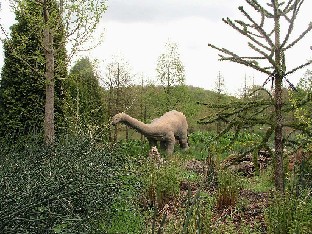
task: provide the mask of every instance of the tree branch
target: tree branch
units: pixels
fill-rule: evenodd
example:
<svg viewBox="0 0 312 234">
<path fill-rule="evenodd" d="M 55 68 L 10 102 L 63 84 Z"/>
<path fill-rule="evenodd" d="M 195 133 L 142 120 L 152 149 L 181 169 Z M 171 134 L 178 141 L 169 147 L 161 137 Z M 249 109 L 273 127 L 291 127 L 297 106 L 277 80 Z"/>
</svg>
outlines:
<svg viewBox="0 0 312 234">
<path fill-rule="evenodd" d="M 304 37 L 307 33 L 311 31 L 312 27 L 312 22 L 310 22 L 308 28 L 303 32 L 302 33 L 300 36 L 287 46 L 283 49 L 284 51 L 292 47 L 303 38 L 304 38 Z"/>
<path fill-rule="evenodd" d="M 289 75 L 297 71 L 298 70 L 299 70 L 312 64 L 312 60 L 308 61 L 308 62 L 301 65 L 293 69 L 285 74 L 285 76 Z"/>
<path fill-rule="evenodd" d="M 223 21 L 224 22 L 230 26 L 234 29 L 241 33 L 241 34 L 246 36 L 247 37 L 256 44 L 269 51 L 271 51 L 271 48 L 268 47 L 261 43 L 250 35 L 250 34 L 247 30 L 243 30 L 241 29 L 237 26 L 236 25 L 233 21 L 228 18 L 226 19 L 222 19 Z"/>
<path fill-rule="evenodd" d="M 264 18 L 262 18 L 261 23 L 262 26 L 258 25 L 249 15 L 243 8 L 244 7 L 239 7 L 239 10 L 246 16 L 248 20 L 252 22 L 255 28 L 262 36 L 268 43 L 271 47 L 271 48 L 274 47 L 274 43 L 273 42 L 270 38 L 268 34 L 264 31 L 263 26 L 264 22 Z"/>
</svg>

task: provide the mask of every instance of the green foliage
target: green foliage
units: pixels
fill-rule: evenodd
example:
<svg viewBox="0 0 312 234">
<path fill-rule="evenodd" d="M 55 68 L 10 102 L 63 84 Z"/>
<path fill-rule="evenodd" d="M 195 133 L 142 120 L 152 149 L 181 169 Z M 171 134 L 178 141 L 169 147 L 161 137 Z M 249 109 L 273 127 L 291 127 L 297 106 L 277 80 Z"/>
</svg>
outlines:
<svg viewBox="0 0 312 234">
<path fill-rule="evenodd" d="M 135 195 L 133 192 L 125 191 L 121 192 L 110 208 L 111 212 L 108 227 L 101 225 L 101 230 L 109 234 L 121 233 L 125 233 L 134 234 L 143 233 L 144 227 L 144 219 L 138 208 L 136 207 L 133 201 L 137 201 L 135 199 Z"/>
<path fill-rule="evenodd" d="M 283 234 L 292 233 L 298 233 L 307 234 L 311 232 L 312 225 L 311 221 L 312 205 L 312 200 L 311 191 L 304 191 L 298 198 L 294 194 L 287 192 L 285 195 L 275 194 L 271 200 L 270 205 L 266 211 L 266 221 L 268 229 L 268 233 L 279 233 Z"/>
<path fill-rule="evenodd" d="M 68 124 L 71 130 L 75 131 L 86 130 L 93 131 L 93 134 L 103 131 L 104 124 L 106 121 L 106 115 L 104 103 L 104 94 L 99 84 L 99 78 L 96 72 L 96 68 L 94 64 L 90 59 L 86 57 L 78 60 L 71 70 L 68 79 L 66 80 L 67 100 L 67 108 L 66 115 Z"/>
<path fill-rule="evenodd" d="M 145 203 L 152 205 L 157 208 L 161 208 L 171 200 L 177 197 L 179 193 L 180 189 L 180 183 L 182 179 L 181 168 L 176 161 L 171 160 L 167 162 L 159 167 L 151 160 L 147 160 L 147 161 L 142 167 L 142 176 L 141 174 L 143 184 L 144 194 Z"/>
<path fill-rule="evenodd" d="M 112 148 L 107 145 L 96 143 L 85 135 L 77 137 L 68 136 L 56 143 L 53 149 L 46 147 L 35 137 L 12 144 L 3 144 L 0 153 L 0 188 L 1 209 L 0 214 L 0 231 L 6 233 L 20 233 L 49 232 L 53 231 L 57 233 L 88 233 L 96 231 L 104 220 L 110 220 L 109 215 L 114 200 L 123 184 L 123 179 L 126 174 L 130 157 L 124 154 L 124 149 L 117 146 Z"/>
<path fill-rule="evenodd" d="M 218 186 L 217 197 L 216 208 L 219 209 L 224 209 L 230 207 L 235 207 L 236 203 L 238 199 L 238 192 L 241 186 L 239 182 L 239 178 L 233 174 L 227 171 L 220 171 L 218 174 Z"/>
<path fill-rule="evenodd" d="M 161 85 L 164 87 L 165 91 L 164 99 L 162 103 L 166 111 L 172 110 L 177 102 L 173 99 L 178 95 L 178 99 L 184 95 L 181 91 L 176 93 L 174 87 L 179 87 L 177 88 L 183 87 L 185 80 L 185 72 L 184 67 L 180 59 L 180 56 L 178 52 L 178 47 L 176 43 L 168 42 L 167 41 L 166 45 L 166 51 L 159 56 L 156 70 L 157 72 L 157 76 L 160 81 Z"/>
<path fill-rule="evenodd" d="M 311 91 L 312 93 L 312 73 L 309 69 L 305 74 L 303 78 L 301 78 L 298 85 L 297 92 L 290 92 L 290 100 L 295 110 L 294 112 L 295 120 L 294 122 L 299 126 L 301 131 L 296 135 L 296 139 L 301 147 L 305 148 L 306 151 L 312 152 L 312 144 L 310 135 L 312 130 L 312 119 L 310 115 L 312 108 Z"/>
<path fill-rule="evenodd" d="M 0 136 L 11 134 L 13 135 L 28 134 L 33 130 L 42 131 L 44 116 L 45 88 L 45 80 L 44 76 L 45 68 L 45 59 L 41 41 L 42 35 L 42 31 L 39 26 L 43 20 L 42 9 L 38 4 L 32 1 L 24 1 L 17 6 L 16 17 L 17 23 L 11 27 L 11 38 L 4 41 L 4 55 L 5 53 L 4 64 L 1 74 L 0 93 Z M 55 59 L 55 98 L 56 110 L 55 115 L 58 128 L 62 127 L 63 122 L 64 100 L 64 91 L 63 80 L 67 74 L 66 62 L 66 50 L 63 42 L 64 38 L 62 24 L 60 24 L 54 39 Z M 57 12 L 56 2 L 51 1 L 51 7 Z"/>
<path fill-rule="evenodd" d="M 243 153 L 252 150 L 259 141 L 261 139 L 260 135 L 253 133 L 247 132 L 243 132 L 236 134 L 232 132 L 229 132 L 225 134 L 218 135 L 214 132 L 208 132 L 198 131 L 190 134 L 189 139 L 191 149 L 190 149 L 196 159 L 206 159 L 208 154 L 216 156 L 218 160 L 222 160 L 231 154 L 236 153 Z M 195 146 L 193 149 L 192 145 Z"/>
</svg>

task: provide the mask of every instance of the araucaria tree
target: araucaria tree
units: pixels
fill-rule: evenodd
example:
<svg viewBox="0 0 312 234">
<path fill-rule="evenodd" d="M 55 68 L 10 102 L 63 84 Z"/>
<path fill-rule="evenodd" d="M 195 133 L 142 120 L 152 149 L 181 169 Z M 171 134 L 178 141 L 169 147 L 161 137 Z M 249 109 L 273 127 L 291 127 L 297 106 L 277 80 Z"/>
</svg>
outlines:
<svg viewBox="0 0 312 234">
<path fill-rule="evenodd" d="M 249 40 L 248 45 L 257 55 L 249 57 L 242 56 L 225 48 L 221 48 L 211 44 L 209 46 L 221 52 L 220 57 L 220 61 L 230 61 L 248 66 L 269 76 L 274 81 L 274 93 L 273 97 L 274 105 L 274 131 L 275 153 L 275 186 L 277 190 L 283 192 L 284 188 L 283 148 L 283 121 L 282 108 L 283 104 L 282 99 L 282 85 L 284 79 L 288 81 L 287 76 L 311 64 L 311 60 L 306 62 L 299 66 L 290 69 L 286 68 L 286 59 L 285 52 L 297 44 L 301 39 L 305 37 L 312 28 L 311 22 L 304 31 L 296 37 L 294 34 L 295 23 L 300 10 L 303 6 L 304 0 L 290 0 L 286 1 L 274 0 L 267 1 L 265 6 L 262 1 L 252 0 L 246 0 L 246 3 L 253 8 L 258 15 L 258 20 L 250 14 L 241 6 L 238 8 L 245 18 L 245 20 L 232 20 L 228 18 L 223 19 L 224 22 L 244 36 Z M 281 32 L 281 27 L 286 29 L 285 33 Z"/>
</svg>

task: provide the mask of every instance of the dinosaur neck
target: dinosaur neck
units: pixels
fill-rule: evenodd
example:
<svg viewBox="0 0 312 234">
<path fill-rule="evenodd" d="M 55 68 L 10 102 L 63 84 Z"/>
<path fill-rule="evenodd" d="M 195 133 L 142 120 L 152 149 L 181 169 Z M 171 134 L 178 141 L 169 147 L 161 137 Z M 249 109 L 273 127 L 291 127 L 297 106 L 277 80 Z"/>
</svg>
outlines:
<svg viewBox="0 0 312 234">
<path fill-rule="evenodd" d="M 149 124 L 146 124 L 128 115 L 125 115 L 122 121 L 123 123 L 136 130 L 140 133 L 144 135 L 149 135 L 153 134 L 153 130 L 152 127 L 151 129 Z"/>
</svg>

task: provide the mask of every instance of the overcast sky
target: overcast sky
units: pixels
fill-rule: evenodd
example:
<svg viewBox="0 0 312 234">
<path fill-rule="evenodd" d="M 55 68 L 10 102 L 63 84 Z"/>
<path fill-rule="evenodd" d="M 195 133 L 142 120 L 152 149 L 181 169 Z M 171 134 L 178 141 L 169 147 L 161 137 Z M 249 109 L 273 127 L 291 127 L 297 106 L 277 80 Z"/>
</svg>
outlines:
<svg viewBox="0 0 312 234">
<path fill-rule="evenodd" d="M 262 84 L 266 78 L 265 75 L 246 68 L 242 65 L 218 61 L 217 51 L 207 46 L 210 43 L 227 48 L 245 56 L 251 55 L 247 49 L 247 40 L 234 30 L 222 22 L 222 18 L 229 17 L 233 19 L 244 19 L 237 7 L 245 4 L 245 0 L 126 0 L 108 0 L 108 9 L 99 26 L 99 30 L 104 32 L 103 44 L 85 55 L 99 60 L 102 74 L 105 74 L 105 65 L 111 61 L 114 55 L 119 55 L 129 62 L 133 72 L 151 80 L 155 79 L 157 60 L 160 54 L 164 52 L 164 45 L 169 40 L 178 44 L 181 59 L 186 71 L 186 84 L 200 87 L 211 90 L 215 88 L 215 84 L 219 71 L 224 78 L 226 91 L 236 95 L 242 88 L 244 84 L 244 79 L 246 75 L 248 84 Z M 312 31 L 286 55 L 287 67 L 291 68 L 301 64 L 312 58 L 312 52 L 309 48 L 312 44 Z M 300 17 L 298 18 L 294 35 L 299 35 L 308 25 L 312 20 L 310 9 L 312 9 L 312 0 L 306 0 L 301 11 Z M 14 21 L 14 16 L 8 8 L 8 0 L 0 0 L 2 7 L 0 22 L 7 30 Z M 298 72 L 289 79 L 295 84 L 307 69 Z M 1 47 L 0 66 L 3 66 L 3 53 Z M 247 7 L 246 10 L 254 11 Z M 4 34 L 0 34 L 2 39 Z"/>
</svg>

